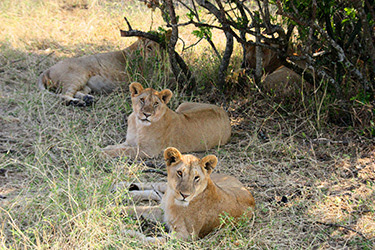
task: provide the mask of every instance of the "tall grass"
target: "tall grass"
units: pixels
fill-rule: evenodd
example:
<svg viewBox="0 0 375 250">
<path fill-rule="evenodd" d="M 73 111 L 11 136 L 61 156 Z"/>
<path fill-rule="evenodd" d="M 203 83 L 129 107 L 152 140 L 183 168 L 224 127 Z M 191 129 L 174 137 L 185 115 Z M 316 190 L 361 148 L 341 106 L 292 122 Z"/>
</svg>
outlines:
<svg viewBox="0 0 375 250">
<path fill-rule="evenodd" d="M 127 16 L 135 29 L 148 30 L 152 22 L 155 28 L 163 23 L 157 12 L 153 13 L 137 1 L 52 0 L 48 1 L 32 0 L 18 1 L 0 0 L 0 195 L 7 198 L 0 199 L 0 248 L 11 249 L 28 248 L 32 249 L 141 248 L 148 247 L 124 233 L 129 228 L 142 229 L 138 221 L 115 214 L 116 207 L 125 204 L 133 204 L 125 191 L 112 192 L 112 186 L 120 181 L 161 180 L 161 176 L 141 173 L 145 166 L 144 162 L 132 162 L 125 158 L 109 160 L 100 158 L 98 148 L 124 141 L 126 134 L 126 118 L 131 112 L 130 99 L 126 91 L 100 97 L 93 107 L 80 108 L 61 105 L 54 97 L 36 90 L 36 80 L 39 73 L 63 58 L 124 48 L 136 39 L 120 38 L 118 28 L 124 28 L 123 15 Z M 231 116 L 233 130 L 231 142 L 219 149 L 209 151 L 219 157 L 217 172 L 230 174 L 240 179 L 254 194 L 257 203 L 256 218 L 236 225 L 227 225 L 203 239 L 192 243 L 171 240 L 162 248 L 208 248 L 212 249 L 233 248 L 332 248 L 359 247 L 371 249 L 375 235 L 374 214 L 374 152 L 370 141 L 354 132 L 344 134 L 338 129 L 322 125 L 319 131 L 313 126 L 309 116 L 286 111 L 254 91 L 245 99 L 238 99 L 229 104 L 228 111 Z M 216 60 L 204 42 L 194 49 L 184 53 L 184 57 L 194 69 L 199 83 L 216 84 L 212 73 L 216 70 Z M 129 66 L 127 70 L 133 74 L 129 81 L 138 81 L 160 89 L 171 86 L 169 74 L 161 66 L 151 78 L 144 77 L 148 74 Z M 175 108 L 183 101 L 202 98 L 188 96 L 176 91 L 170 107 Z M 317 221 L 346 226 L 364 234 L 367 239 L 340 226 L 326 226 L 315 222 Z M 188 29 L 180 33 L 191 43 L 196 41 Z M 163 159 L 152 160 L 161 165 Z"/>
</svg>

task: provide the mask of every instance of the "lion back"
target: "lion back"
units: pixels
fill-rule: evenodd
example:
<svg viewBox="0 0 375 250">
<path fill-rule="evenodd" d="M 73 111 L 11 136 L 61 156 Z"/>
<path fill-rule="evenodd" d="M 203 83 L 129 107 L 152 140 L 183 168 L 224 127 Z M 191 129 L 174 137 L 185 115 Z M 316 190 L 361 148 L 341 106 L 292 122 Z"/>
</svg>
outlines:
<svg viewBox="0 0 375 250">
<path fill-rule="evenodd" d="M 255 201 L 252 195 L 244 186 L 239 180 L 234 177 L 226 175 L 219 174 L 213 173 L 212 175 L 211 173 L 211 178 L 214 183 L 227 193 L 230 198 L 234 200 L 229 203 L 236 204 L 241 208 L 243 209 L 242 214 L 248 207 L 254 208 L 255 206 Z"/>
<path fill-rule="evenodd" d="M 214 147 L 218 145 L 224 145 L 229 141 L 231 133 L 231 127 L 229 118 L 226 112 L 220 107 L 211 104 L 193 103 L 183 103 L 175 112 L 182 114 L 184 119 L 183 120 L 182 129 L 180 129 L 180 135 L 186 138 L 185 144 L 182 147 L 191 145 L 191 147 L 200 147 L 185 150 L 185 152 L 206 150 Z"/>
</svg>

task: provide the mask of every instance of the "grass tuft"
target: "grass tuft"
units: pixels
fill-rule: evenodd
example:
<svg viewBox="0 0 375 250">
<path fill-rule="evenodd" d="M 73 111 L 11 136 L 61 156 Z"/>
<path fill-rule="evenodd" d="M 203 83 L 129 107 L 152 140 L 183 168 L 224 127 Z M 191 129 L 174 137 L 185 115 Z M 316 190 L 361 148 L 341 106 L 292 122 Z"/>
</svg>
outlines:
<svg viewBox="0 0 375 250">
<path fill-rule="evenodd" d="M 130 100 L 127 90 L 100 97 L 92 107 L 80 108 L 61 105 L 54 96 L 38 91 L 35 80 L 42 71 L 64 58 L 120 49 L 132 43 L 134 39 L 120 38 L 118 29 L 124 25 L 123 16 L 127 16 L 135 28 L 145 30 L 163 24 L 157 15 L 136 1 L 55 0 L 45 1 L 33 0 L 18 1 L 0 0 L 0 249 L 35 248 L 144 248 L 143 244 L 123 233 L 130 228 L 142 230 L 138 221 L 109 212 L 124 204 L 133 204 L 125 192 L 112 192 L 113 185 L 122 181 L 155 181 L 163 178 L 156 174 L 142 174 L 141 170 L 146 168 L 143 163 L 132 162 L 125 158 L 106 160 L 98 156 L 98 148 L 111 144 L 124 142 L 126 134 L 126 118 L 131 112 Z M 374 216 L 375 212 L 375 150 L 369 129 L 345 128 L 329 123 L 327 96 L 305 96 L 305 105 L 287 107 L 283 104 L 276 103 L 254 86 L 225 106 L 230 114 L 233 131 L 230 143 L 208 152 L 218 156 L 219 162 L 216 171 L 233 175 L 241 180 L 254 195 L 257 205 L 254 218 L 237 224 L 228 224 L 201 240 L 190 243 L 172 240 L 165 245 L 165 249 L 186 248 L 237 248 L 241 249 L 260 248 L 314 249 L 319 248 L 355 248 L 372 249 L 375 238 Z M 206 44 L 202 43 L 197 47 L 182 54 L 193 70 L 200 85 L 200 95 L 188 96 L 177 89 L 169 107 L 176 108 L 181 102 L 192 100 L 219 100 L 210 87 L 216 85 L 214 76 L 218 62 Z M 155 62 L 156 74 L 149 74 L 146 67 L 141 70 L 130 65 L 126 70 L 132 73 L 129 81 L 139 81 L 143 84 L 159 89 L 175 86 L 168 71 Z M 369 105 L 358 102 L 354 120 L 361 121 L 362 113 L 368 112 Z M 196 41 L 190 30 L 181 33 L 191 44 Z M 160 157 L 154 161 L 157 165 L 163 162 Z"/>
</svg>

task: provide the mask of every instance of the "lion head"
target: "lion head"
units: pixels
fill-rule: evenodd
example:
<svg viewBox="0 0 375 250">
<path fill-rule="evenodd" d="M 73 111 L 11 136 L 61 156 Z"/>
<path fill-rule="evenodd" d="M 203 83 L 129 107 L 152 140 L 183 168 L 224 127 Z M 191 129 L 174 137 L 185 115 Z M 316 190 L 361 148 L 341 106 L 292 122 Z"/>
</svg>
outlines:
<svg viewBox="0 0 375 250">
<path fill-rule="evenodd" d="M 163 90 L 159 92 L 151 88 L 144 89 L 140 83 L 135 82 L 130 85 L 131 98 L 132 100 L 133 111 L 136 115 L 138 124 L 146 125 L 147 126 L 161 119 L 168 108 L 166 104 L 169 102 L 172 96 L 172 92 L 168 89 Z"/>
<path fill-rule="evenodd" d="M 200 159 L 192 155 L 182 155 L 176 148 L 170 147 L 164 151 L 164 157 L 166 162 L 168 174 L 168 184 L 170 189 L 174 191 L 174 197 L 176 205 L 188 206 L 191 201 L 205 190 L 210 179 L 210 175 L 213 169 L 216 167 L 218 160 L 216 156 L 212 155 L 205 156 L 204 158 Z"/>
<path fill-rule="evenodd" d="M 135 52 L 136 50 L 144 61 L 150 58 L 157 57 L 160 55 L 162 56 L 161 49 L 160 45 L 158 43 L 146 38 L 139 37 L 137 41 L 131 45 L 130 44 L 129 51 Z"/>
</svg>

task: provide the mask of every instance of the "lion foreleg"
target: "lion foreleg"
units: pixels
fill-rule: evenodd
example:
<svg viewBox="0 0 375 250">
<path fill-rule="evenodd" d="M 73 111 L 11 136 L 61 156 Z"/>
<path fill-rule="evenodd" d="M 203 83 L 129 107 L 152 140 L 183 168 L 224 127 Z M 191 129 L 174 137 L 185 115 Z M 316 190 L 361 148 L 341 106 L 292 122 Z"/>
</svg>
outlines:
<svg viewBox="0 0 375 250">
<path fill-rule="evenodd" d="M 127 143 L 122 143 L 124 144 L 112 145 L 108 146 L 102 149 L 102 153 L 107 156 L 112 157 L 116 157 L 127 156 L 131 158 L 135 158 L 139 157 L 142 158 L 146 158 L 150 157 L 150 156 L 139 149 L 139 147 L 134 147 L 130 146 L 129 147 Z"/>
<path fill-rule="evenodd" d="M 157 222 L 162 222 L 163 220 L 163 210 L 159 207 L 161 206 L 125 206 L 121 208 L 121 214 L 129 217 L 136 217 L 137 219 L 141 218 L 152 221 Z"/>
<path fill-rule="evenodd" d="M 95 75 L 90 78 L 87 83 L 88 87 L 90 87 L 93 92 L 100 94 L 108 94 L 114 91 L 118 88 L 118 85 L 112 81 L 106 78 L 99 75 Z"/>
<path fill-rule="evenodd" d="M 82 106 L 86 106 L 86 102 L 83 99 L 84 94 L 79 92 L 81 87 L 80 86 L 80 85 L 77 86 L 73 84 L 61 92 L 63 93 L 60 95 L 65 102 L 66 105 Z"/>
<path fill-rule="evenodd" d="M 120 209 L 120 213 L 124 216 L 136 217 L 138 219 L 144 219 L 156 222 L 162 222 L 163 218 L 163 213 L 162 209 L 158 206 L 126 206 L 121 208 Z M 150 237 L 143 234 L 135 230 L 125 230 L 122 232 L 132 237 L 138 238 L 139 239 L 145 243 L 164 243 L 167 241 L 167 237 Z"/>
<path fill-rule="evenodd" d="M 134 230 L 125 230 L 124 233 L 130 236 L 138 239 L 145 243 L 152 244 L 163 244 L 167 242 L 167 237 L 155 237 L 145 236 L 144 234 Z"/>
<path fill-rule="evenodd" d="M 128 190 L 130 194 L 134 196 L 139 194 L 144 196 L 141 196 L 146 198 L 144 199 L 151 200 L 159 201 L 161 200 L 161 196 L 166 192 L 167 187 L 167 183 L 165 182 L 156 182 L 142 183 L 120 182 L 113 187 L 112 191 Z M 144 192 L 143 194 L 141 193 Z"/>
<path fill-rule="evenodd" d="M 85 86 L 81 91 L 77 91 L 73 97 L 81 100 L 85 102 L 85 106 L 89 106 L 93 104 L 94 100 L 94 97 L 88 93 L 92 92 L 91 91 L 91 89 L 87 86 Z"/>
</svg>

